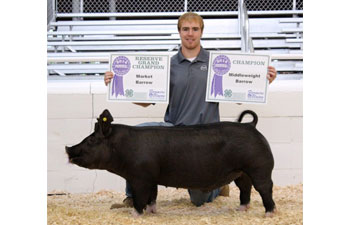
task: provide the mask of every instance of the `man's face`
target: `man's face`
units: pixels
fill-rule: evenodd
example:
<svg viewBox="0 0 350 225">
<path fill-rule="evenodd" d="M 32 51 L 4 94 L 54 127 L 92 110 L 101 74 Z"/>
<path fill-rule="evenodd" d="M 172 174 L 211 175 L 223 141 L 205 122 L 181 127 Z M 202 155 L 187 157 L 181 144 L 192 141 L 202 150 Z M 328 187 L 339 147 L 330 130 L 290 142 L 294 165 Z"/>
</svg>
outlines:
<svg viewBox="0 0 350 225">
<path fill-rule="evenodd" d="M 182 46 L 183 48 L 192 49 L 198 48 L 200 45 L 200 39 L 202 35 L 202 30 L 201 32 L 200 24 L 196 21 L 183 21 L 179 32 L 181 40 Z"/>
</svg>

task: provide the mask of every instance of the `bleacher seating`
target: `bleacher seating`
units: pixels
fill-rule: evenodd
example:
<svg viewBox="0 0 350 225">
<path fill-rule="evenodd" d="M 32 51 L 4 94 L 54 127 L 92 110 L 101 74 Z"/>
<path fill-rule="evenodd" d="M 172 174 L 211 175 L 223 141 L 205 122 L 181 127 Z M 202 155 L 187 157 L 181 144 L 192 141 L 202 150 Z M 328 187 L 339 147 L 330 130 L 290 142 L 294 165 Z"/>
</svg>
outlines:
<svg viewBox="0 0 350 225">
<path fill-rule="evenodd" d="M 177 19 L 124 19 L 122 20 L 97 20 L 75 21 L 63 21 L 51 22 L 47 34 L 48 70 L 48 75 L 74 75 L 87 74 L 102 75 L 108 68 L 109 53 L 120 51 L 169 51 L 175 54 L 180 45 L 180 39 L 177 30 Z M 272 63 L 276 68 L 279 74 L 302 74 L 303 18 L 253 18 L 249 20 L 250 26 L 250 33 L 256 53 L 270 54 L 272 58 Z M 241 37 L 239 33 L 238 18 L 204 18 L 205 27 L 202 39 L 202 46 L 209 50 L 241 51 Z"/>
</svg>

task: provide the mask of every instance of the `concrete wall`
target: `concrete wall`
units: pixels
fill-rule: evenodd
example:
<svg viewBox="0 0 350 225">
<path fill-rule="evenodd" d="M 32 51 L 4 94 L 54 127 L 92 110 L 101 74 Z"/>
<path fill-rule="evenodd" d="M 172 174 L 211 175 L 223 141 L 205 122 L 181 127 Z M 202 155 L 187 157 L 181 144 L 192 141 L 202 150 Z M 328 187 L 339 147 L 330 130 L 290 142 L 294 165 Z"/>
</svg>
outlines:
<svg viewBox="0 0 350 225">
<path fill-rule="evenodd" d="M 101 112 L 107 107 L 114 117 L 114 123 L 133 125 L 150 121 L 163 121 L 166 104 L 159 104 L 145 108 L 140 107 L 131 103 L 112 103 L 106 101 L 106 88 L 101 80 L 86 81 L 80 80 L 72 81 L 48 80 L 48 119 L 47 124 L 48 128 L 47 135 L 48 150 L 47 169 L 47 184 L 48 192 L 57 191 L 67 191 L 72 193 L 83 192 L 95 192 L 104 189 L 123 191 L 125 187 L 125 182 L 123 178 L 105 171 L 84 169 L 69 163 L 64 149 L 66 145 L 70 146 L 78 143 L 93 131 L 93 125 Z M 302 183 L 303 176 L 302 172 L 303 166 L 303 107 L 302 101 L 303 97 L 302 81 L 295 81 L 277 80 L 270 85 L 268 103 L 264 105 L 243 104 L 239 105 L 232 103 L 220 103 L 220 113 L 222 121 L 234 121 L 243 109 L 253 109 L 260 117 L 256 128 L 266 137 L 270 144 L 275 158 L 275 167 L 273 173 L 273 180 L 276 185 L 289 185 Z"/>
</svg>

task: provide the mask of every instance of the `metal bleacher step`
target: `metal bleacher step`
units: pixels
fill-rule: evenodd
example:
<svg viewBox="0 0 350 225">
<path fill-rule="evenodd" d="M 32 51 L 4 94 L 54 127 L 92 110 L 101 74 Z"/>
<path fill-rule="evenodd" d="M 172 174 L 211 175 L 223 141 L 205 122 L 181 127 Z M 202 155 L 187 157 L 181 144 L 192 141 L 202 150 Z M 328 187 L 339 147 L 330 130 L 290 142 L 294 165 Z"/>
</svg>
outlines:
<svg viewBox="0 0 350 225">
<path fill-rule="evenodd" d="M 165 51 L 175 54 L 180 47 L 181 43 L 177 28 L 177 19 L 127 19 L 121 20 L 107 20 L 63 21 L 51 22 L 47 34 L 47 64 L 48 74 L 61 75 L 98 74 L 102 75 L 109 67 L 109 54 L 113 52 L 124 51 Z M 273 64 L 279 72 L 285 74 L 302 73 L 302 51 L 303 45 L 302 30 L 302 18 L 252 18 L 250 22 L 250 32 L 255 52 L 262 54 L 270 54 Z M 239 25 L 237 19 L 231 18 L 218 19 L 204 18 L 205 28 L 201 40 L 202 46 L 208 50 L 241 51 L 241 36 L 238 29 Z"/>
</svg>

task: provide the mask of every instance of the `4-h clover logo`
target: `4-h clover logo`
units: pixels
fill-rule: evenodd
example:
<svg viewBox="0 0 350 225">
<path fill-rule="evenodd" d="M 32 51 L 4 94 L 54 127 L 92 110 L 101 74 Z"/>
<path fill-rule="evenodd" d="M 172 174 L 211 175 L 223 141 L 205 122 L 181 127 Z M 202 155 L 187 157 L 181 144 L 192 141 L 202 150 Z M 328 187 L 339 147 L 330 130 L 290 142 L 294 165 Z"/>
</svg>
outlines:
<svg viewBox="0 0 350 225">
<path fill-rule="evenodd" d="M 224 97 L 227 98 L 233 97 L 232 96 L 232 90 L 228 89 L 225 89 L 224 93 Z"/>
<path fill-rule="evenodd" d="M 128 97 L 133 97 L 133 90 L 131 89 L 126 89 L 125 92 L 125 96 Z"/>
</svg>

